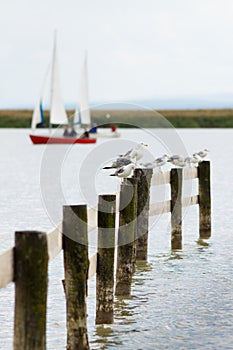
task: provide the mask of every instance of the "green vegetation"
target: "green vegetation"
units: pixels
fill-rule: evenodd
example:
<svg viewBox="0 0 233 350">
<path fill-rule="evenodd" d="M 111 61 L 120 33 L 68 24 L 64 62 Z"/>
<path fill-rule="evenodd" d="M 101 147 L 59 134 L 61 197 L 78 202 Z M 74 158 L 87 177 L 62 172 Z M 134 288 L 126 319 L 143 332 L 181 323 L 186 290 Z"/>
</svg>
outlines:
<svg viewBox="0 0 233 350">
<path fill-rule="evenodd" d="M 174 127 L 179 128 L 233 128 L 233 109 L 223 109 L 221 110 L 162 110 L 157 112 L 150 110 L 115 110 L 111 111 L 99 110 L 92 110 L 92 121 L 103 126 L 112 122 L 120 127 L 133 127 L 137 126 L 146 128 L 155 127 L 169 127 L 169 124 L 163 123 L 164 120 L 161 116 L 165 117 Z M 32 114 L 33 110 L 0 110 L 0 128 L 30 128 Z M 48 111 L 45 111 L 45 115 L 46 127 L 48 127 Z M 72 115 L 75 111 L 69 110 L 67 115 Z M 111 115 L 110 119 L 105 118 L 107 113 Z"/>
</svg>

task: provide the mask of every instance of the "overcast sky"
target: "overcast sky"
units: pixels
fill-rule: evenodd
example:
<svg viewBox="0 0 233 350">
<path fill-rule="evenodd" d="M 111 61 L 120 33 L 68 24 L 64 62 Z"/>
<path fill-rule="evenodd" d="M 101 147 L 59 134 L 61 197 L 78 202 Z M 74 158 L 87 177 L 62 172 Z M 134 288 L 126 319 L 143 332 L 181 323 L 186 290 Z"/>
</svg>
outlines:
<svg viewBox="0 0 233 350">
<path fill-rule="evenodd" d="M 51 59 L 54 28 L 58 30 L 58 47 L 61 83 L 64 102 L 68 104 L 78 102 L 78 91 L 81 67 L 86 49 L 88 51 L 89 91 L 91 101 L 106 101 L 138 99 L 154 99 L 164 97 L 173 97 L 233 93 L 233 0 L 227 0 L 84 0 L 1 0 L 0 15 L 0 108 L 31 106 L 35 103 L 47 66 Z"/>
</svg>

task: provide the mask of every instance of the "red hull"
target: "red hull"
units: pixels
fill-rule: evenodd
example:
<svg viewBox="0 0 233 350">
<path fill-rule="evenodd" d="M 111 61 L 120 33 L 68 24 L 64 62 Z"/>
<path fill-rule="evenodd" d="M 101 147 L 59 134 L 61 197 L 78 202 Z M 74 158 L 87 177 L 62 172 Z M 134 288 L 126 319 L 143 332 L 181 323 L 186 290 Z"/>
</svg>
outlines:
<svg viewBox="0 0 233 350">
<path fill-rule="evenodd" d="M 34 144 L 91 144 L 96 143 L 96 139 L 92 138 L 81 138 L 63 137 L 53 137 L 45 136 L 33 135 L 29 135 L 31 140 L 33 143 Z"/>
</svg>

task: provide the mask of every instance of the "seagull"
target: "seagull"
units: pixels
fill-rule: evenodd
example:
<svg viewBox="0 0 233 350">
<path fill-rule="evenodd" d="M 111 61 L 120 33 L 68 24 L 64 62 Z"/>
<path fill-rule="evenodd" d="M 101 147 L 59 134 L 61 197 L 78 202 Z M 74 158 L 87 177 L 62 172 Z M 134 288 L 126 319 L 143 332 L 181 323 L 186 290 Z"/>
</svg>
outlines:
<svg viewBox="0 0 233 350">
<path fill-rule="evenodd" d="M 110 176 L 116 176 L 120 178 L 127 178 L 131 176 L 132 175 L 135 168 L 135 163 L 131 163 L 127 165 L 120 168 L 116 170 L 114 174 L 110 174 Z"/>
<path fill-rule="evenodd" d="M 207 149 L 203 149 L 205 150 L 196 153 L 199 157 L 204 158 L 206 157 L 209 152 L 209 150 Z"/>
<path fill-rule="evenodd" d="M 127 165 L 132 163 L 132 159 L 129 157 L 130 158 L 124 157 L 119 157 L 114 161 L 113 162 L 110 166 L 103 167 L 105 168 L 102 169 L 107 169 L 120 168 Z"/>
<path fill-rule="evenodd" d="M 185 159 L 181 157 L 181 158 L 174 163 L 174 165 L 181 167 L 184 167 L 186 165 L 185 160 Z"/>
<path fill-rule="evenodd" d="M 168 160 L 169 159 L 167 155 L 166 154 L 161 157 L 157 158 L 152 162 L 145 163 L 143 164 L 139 164 L 142 166 L 147 169 L 153 169 L 158 167 L 160 172 L 161 170 L 162 172 L 161 168 L 164 164 L 165 165 Z"/>
<path fill-rule="evenodd" d="M 166 164 L 169 158 L 165 153 L 163 156 L 156 159 L 153 161 L 156 163 L 157 167 L 159 167 L 161 171 L 161 167 Z"/>
<path fill-rule="evenodd" d="M 182 158 L 180 155 L 173 155 L 169 157 L 168 162 L 173 162 Z"/>
<path fill-rule="evenodd" d="M 135 157 L 137 162 L 139 160 L 143 157 L 144 149 L 144 147 L 147 147 L 148 145 L 142 142 L 140 143 L 138 143 L 136 147 L 131 149 L 124 154 L 125 155 L 123 155 L 119 157 L 129 158 L 133 158 Z"/>
<path fill-rule="evenodd" d="M 187 164 L 190 168 L 191 167 L 193 163 L 193 165 L 200 163 L 198 162 L 201 162 L 201 160 L 199 156 L 196 156 L 198 155 L 194 153 L 192 157 L 190 156 L 191 157 L 186 157 L 184 160 L 186 166 Z"/>
<path fill-rule="evenodd" d="M 154 164 L 154 160 L 153 162 L 141 163 L 138 165 L 138 168 L 153 169 L 156 167 L 155 162 Z"/>
<path fill-rule="evenodd" d="M 201 162 L 202 162 L 202 160 L 200 156 L 196 153 L 193 154 L 192 162 L 193 164 L 197 164 Z"/>
<path fill-rule="evenodd" d="M 173 165 L 183 167 L 185 166 L 185 161 L 183 157 L 179 155 L 174 155 L 170 157 L 169 158 L 167 161 L 172 163 Z"/>
</svg>

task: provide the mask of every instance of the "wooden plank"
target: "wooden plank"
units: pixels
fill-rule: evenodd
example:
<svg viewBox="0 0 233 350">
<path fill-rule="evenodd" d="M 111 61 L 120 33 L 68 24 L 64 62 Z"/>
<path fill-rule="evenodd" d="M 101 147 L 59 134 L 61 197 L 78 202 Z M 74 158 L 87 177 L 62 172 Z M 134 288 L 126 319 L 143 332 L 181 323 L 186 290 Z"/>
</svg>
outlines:
<svg viewBox="0 0 233 350">
<path fill-rule="evenodd" d="M 171 210 L 171 201 L 169 200 L 161 202 L 157 202 L 150 204 L 149 216 L 154 216 L 166 213 L 169 213 Z"/>
<path fill-rule="evenodd" d="M 171 202 L 172 201 L 168 200 L 167 201 L 151 203 L 150 206 L 149 216 L 154 216 L 170 212 L 171 210 Z M 199 202 L 199 196 L 197 195 L 193 195 L 195 196 L 187 197 L 182 199 L 182 206 L 184 207 L 198 204 Z"/>
<path fill-rule="evenodd" d="M 88 222 L 87 220 L 88 225 L 88 229 L 91 230 L 94 228 L 97 228 L 97 216 L 98 210 L 97 212 L 97 207 L 93 207 L 91 208 L 87 208 L 87 214 Z"/>
<path fill-rule="evenodd" d="M 88 275 L 88 279 L 92 278 L 95 274 L 97 269 L 97 253 L 94 253 L 89 259 L 89 264 Z"/>
<path fill-rule="evenodd" d="M 199 196 L 197 195 L 193 195 L 195 196 L 187 197 L 182 199 L 182 206 L 185 207 L 195 205 L 199 203 Z"/>
<path fill-rule="evenodd" d="M 14 250 L 15 249 L 11 248 L 6 251 L 0 254 L 0 288 L 2 288 L 6 287 L 9 283 L 13 282 L 14 274 L 13 262 L 14 260 Z"/>
<path fill-rule="evenodd" d="M 198 168 L 196 167 L 191 168 L 190 166 L 189 168 L 187 167 L 183 169 L 183 179 L 185 180 L 189 180 L 193 179 L 198 178 Z"/>
<path fill-rule="evenodd" d="M 169 171 L 162 173 L 158 172 L 153 174 L 152 176 L 151 185 L 153 186 L 158 185 L 169 184 L 170 182 L 170 171 Z M 185 167 L 187 168 L 183 168 L 183 180 L 189 180 L 193 179 L 198 178 L 198 168 L 196 167 L 191 168 Z"/>
<path fill-rule="evenodd" d="M 47 233 L 47 241 L 48 249 L 49 261 L 53 260 L 60 252 L 62 249 L 62 224 L 59 224 L 56 228 Z"/>
<path fill-rule="evenodd" d="M 170 171 L 169 171 L 162 173 L 163 172 L 158 172 L 153 174 L 151 180 L 151 186 L 167 184 L 171 183 L 170 182 Z"/>
</svg>

